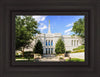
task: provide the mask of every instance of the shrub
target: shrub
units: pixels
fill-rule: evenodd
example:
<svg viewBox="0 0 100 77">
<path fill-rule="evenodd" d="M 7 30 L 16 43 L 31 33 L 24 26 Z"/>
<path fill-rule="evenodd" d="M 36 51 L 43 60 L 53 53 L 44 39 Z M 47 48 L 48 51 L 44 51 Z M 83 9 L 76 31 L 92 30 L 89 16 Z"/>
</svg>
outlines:
<svg viewBox="0 0 100 77">
<path fill-rule="evenodd" d="M 17 55 L 14 57 L 19 58 L 23 57 L 21 56 L 23 55 Z"/>
<path fill-rule="evenodd" d="M 28 59 L 29 60 L 34 57 L 33 52 L 24 52 L 24 57 Z"/>
<path fill-rule="evenodd" d="M 61 59 L 65 59 L 62 57 L 58 58 Z"/>
<path fill-rule="evenodd" d="M 61 38 L 59 39 L 58 40 L 56 44 L 55 49 L 56 54 L 61 54 L 65 53 L 65 45 Z"/>
<path fill-rule="evenodd" d="M 39 54 L 43 54 L 43 48 L 42 44 L 40 40 L 38 40 L 33 50 L 33 52 Z"/>
<path fill-rule="evenodd" d="M 84 47 L 86 46 L 82 45 L 78 47 L 73 49 L 75 52 L 75 50 L 79 50 L 84 49 Z"/>
<path fill-rule="evenodd" d="M 70 49 L 69 51 L 66 51 L 66 53 L 71 53 Z"/>
<path fill-rule="evenodd" d="M 58 59 L 62 60 L 65 58 L 61 57 Z"/>
<path fill-rule="evenodd" d="M 84 52 L 84 49 L 80 49 L 82 50 L 77 50 L 70 53 L 75 53 Z"/>
<path fill-rule="evenodd" d="M 68 53 L 71 53 L 71 51 L 66 51 L 65 56 L 65 57 L 69 57 Z"/>
</svg>

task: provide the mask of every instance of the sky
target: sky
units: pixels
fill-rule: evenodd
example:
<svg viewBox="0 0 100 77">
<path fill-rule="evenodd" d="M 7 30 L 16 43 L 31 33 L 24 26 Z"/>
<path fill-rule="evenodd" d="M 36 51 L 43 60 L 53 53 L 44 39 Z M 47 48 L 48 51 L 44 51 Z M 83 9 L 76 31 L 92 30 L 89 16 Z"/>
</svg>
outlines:
<svg viewBox="0 0 100 77">
<path fill-rule="evenodd" d="M 71 35 L 75 33 L 71 32 L 73 25 L 75 21 L 77 21 L 79 20 L 77 19 L 84 18 L 84 15 L 51 15 L 45 16 L 47 15 L 38 15 L 36 16 L 36 15 L 32 17 L 35 18 L 36 21 L 40 24 L 38 28 L 39 29 L 41 33 L 47 33 L 48 31 L 49 19 L 50 21 L 51 33 L 61 33 L 63 35 Z"/>
<path fill-rule="evenodd" d="M 78 21 L 78 19 L 83 18 L 84 18 L 84 15 L 34 15 L 31 17 L 35 18 L 35 20 L 39 23 L 38 30 L 40 30 L 41 33 L 47 33 L 48 31 L 49 19 L 50 21 L 51 33 L 61 33 L 63 35 L 71 35 L 75 33 L 71 32 L 73 25 L 75 21 Z"/>
</svg>

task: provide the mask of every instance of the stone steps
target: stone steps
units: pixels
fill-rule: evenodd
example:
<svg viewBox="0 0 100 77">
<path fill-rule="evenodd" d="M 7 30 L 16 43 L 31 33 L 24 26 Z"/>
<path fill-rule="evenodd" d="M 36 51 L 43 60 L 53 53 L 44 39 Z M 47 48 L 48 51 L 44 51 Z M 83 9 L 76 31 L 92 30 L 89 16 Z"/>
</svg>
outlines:
<svg viewBox="0 0 100 77">
<path fill-rule="evenodd" d="M 55 57 L 55 55 L 43 55 L 43 57 Z"/>
</svg>

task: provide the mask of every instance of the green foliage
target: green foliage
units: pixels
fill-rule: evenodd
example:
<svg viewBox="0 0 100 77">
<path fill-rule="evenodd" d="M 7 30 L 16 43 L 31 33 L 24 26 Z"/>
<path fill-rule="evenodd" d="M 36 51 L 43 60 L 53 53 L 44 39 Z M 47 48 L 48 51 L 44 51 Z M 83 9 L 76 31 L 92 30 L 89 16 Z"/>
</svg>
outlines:
<svg viewBox="0 0 100 77">
<path fill-rule="evenodd" d="M 34 57 L 33 52 L 24 52 L 24 58 L 28 59 L 29 60 Z"/>
<path fill-rule="evenodd" d="M 77 50 L 84 49 L 85 47 L 86 46 L 82 45 L 78 47 L 73 49 L 74 51 Z"/>
<path fill-rule="evenodd" d="M 21 60 L 22 62 L 25 58 L 26 61 L 26 58 L 29 62 L 29 60 L 34 58 L 34 56 L 33 52 L 29 52 L 31 51 L 27 52 L 24 52 L 24 57 L 21 56 L 23 55 L 16 55 L 16 59 L 23 59 Z"/>
<path fill-rule="evenodd" d="M 17 56 L 20 54 L 16 53 L 16 57 Z"/>
<path fill-rule="evenodd" d="M 70 58 L 72 59 L 66 59 L 66 62 L 84 62 L 84 59 L 74 58 Z"/>
<path fill-rule="evenodd" d="M 72 32 L 73 32 L 77 35 L 83 38 L 85 37 L 85 22 L 84 18 L 82 19 L 80 18 L 79 20 L 75 22 L 73 28 L 72 27 Z"/>
<path fill-rule="evenodd" d="M 60 39 L 59 39 L 56 44 L 55 49 L 56 54 L 60 54 L 65 53 L 65 47 L 64 42 Z"/>
<path fill-rule="evenodd" d="M 34 58 L 30 59 L 22 58 L 16 58 L 16 61 L 19 62 L 24 62 L 28 61 L 31 62 L 35 62 L 35 59 Z M 19 60 L 20 59 L 22 60 Z"/>
<path fill-rule="evenodd" d="M 43 54 L 43 48 L 42 44 L 40 40 L 38 40 L 33 50 L 34 53 Z"/>
<path fill-rule="evenodd" d="M 16 58 L 21 58 L 23 56 L 21 55 L 16 55 L 15 54 Z"/>
<path fill-rule="evenodd" d="M 75 53 L 84 52 L 84 49 L 80 49 L 82 50 L 77 50 L 70 53 Z"/>
<path fill-rule="evenodd" d="M 66 51 L 66 53 L 71 53 L 70 49 L 69 51 Z"/>
<path fill-rule="evenodd" d="M 58 58 L 61 59 L 65 59 L 62 57 Z"/>
<path fill-rule="evenodd" d="M 16 57 L 16 59 L 25 59 L 27 58 L 21 57 Z"/>
<path fill-rule="evenodd" d="M 23 51 L 25 47 L 28 47 L 31 42 L 32 39 L 33 41 L 33 35 L 40 32 L 37 30 L 38 26 L 37 20 L 36 22 L 34 18 L 31 17 L 33 16 L 23 16 L 23 18 L 20 17 L 22 16 L 16 16 L 15 19 L 16 33 L 16 50 L 22 49 L 21 50 L 21 52 L 23 47 Z"/>
</svg>

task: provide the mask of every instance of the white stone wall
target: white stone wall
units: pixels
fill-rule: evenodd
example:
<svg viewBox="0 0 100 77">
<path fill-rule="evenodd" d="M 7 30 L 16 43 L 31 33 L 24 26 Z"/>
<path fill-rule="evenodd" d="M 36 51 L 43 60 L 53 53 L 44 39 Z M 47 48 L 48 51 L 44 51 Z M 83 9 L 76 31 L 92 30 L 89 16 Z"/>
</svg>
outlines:
<svg viewBox="0 0 100 77">
<path fill-rule="evenodd" d="M 81 53 L 69 53 L 69 55 L 72 59 L 73 58 L 85 59 L 85 53 L 83 52 L 79 52 Z"/>
</svg>

